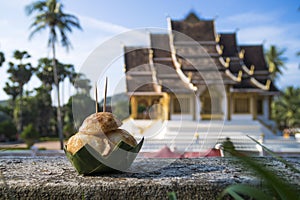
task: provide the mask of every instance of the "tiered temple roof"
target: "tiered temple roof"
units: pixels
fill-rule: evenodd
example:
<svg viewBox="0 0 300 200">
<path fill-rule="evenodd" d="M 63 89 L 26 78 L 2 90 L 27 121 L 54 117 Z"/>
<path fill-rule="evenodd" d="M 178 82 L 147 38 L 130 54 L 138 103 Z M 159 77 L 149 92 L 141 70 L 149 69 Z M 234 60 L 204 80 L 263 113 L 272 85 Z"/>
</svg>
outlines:
<svg viewBox="0 0 300 200">
<path fill-rule="evenodd" d="M 214 20 L 203 20 L 198 18 L 194 13 L 190 13 L 184 20 L 176 21 L 168 19 L 168 24 L 169 32 L 165 34 L 150 34 L 150 47 L 125 47 L 125 65 L 127 85 L 128 92 L 189 92 L 196 91 L 200 85 L 219 84 L 232 85 L 234 90 L 239 91 L 243 90 L 261 92 L 278 92 L 277 88 L 273 85 L 269 77 L 270 73 L 265 59 L 262 45 L 238 45 L 236 39 L 236 33 L 226 33 L 216 34 Z"/>
</svg>

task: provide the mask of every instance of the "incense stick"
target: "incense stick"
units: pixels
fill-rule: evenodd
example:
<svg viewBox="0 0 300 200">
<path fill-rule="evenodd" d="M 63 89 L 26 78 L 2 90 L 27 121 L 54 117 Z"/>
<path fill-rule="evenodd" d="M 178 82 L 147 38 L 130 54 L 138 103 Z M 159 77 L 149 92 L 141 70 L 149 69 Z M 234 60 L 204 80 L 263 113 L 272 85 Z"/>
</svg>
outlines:
<svg viewBox="0 0 300 200">
<path fill-rule="evenodd" d="M 103 112 L 106 112 L 106 104 L 107 90 L 107 83 L 108 79 L 106 76 L 105 85 L 104 97 L 103 108 Z"/>
<path fill-rule="evenodd" d="M 97 82 L 95 82 L 95 105 L 96 113 L 98 113 L 98 97 L 97 86 Z"/>
</svg>

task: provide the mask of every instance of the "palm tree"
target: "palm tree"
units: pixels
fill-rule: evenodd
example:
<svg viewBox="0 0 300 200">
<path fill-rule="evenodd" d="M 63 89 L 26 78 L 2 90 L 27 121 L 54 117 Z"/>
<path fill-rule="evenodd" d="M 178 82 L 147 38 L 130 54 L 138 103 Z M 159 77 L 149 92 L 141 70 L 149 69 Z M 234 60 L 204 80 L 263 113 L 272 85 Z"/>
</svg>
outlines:
<svg viewBox="0 0 300 200">
<path fill-rule="evenodd" d="M 90 92 L 91 88 L 92 88 L 90 84 L 90 80 L 86 78 L 84 74 L 80 73 L 75 77 L 77 77 L 74 83 L 74 86 L 77 92 L 77 94 L 83 94 L 89 96 L 90 96 Z"/>
<path fill-rule="evenodd" d="M 0 52 L 0 68 L 5 61 L 5 57 L 3 52 Z"/>
<path fill-rule="evenodd" d="M 6 93 L 8 95 L 12 96 L 12 108 L 14 108 L 16 99 L 19 94 L 20 94 L 19 87 L 19 86 L 14 83 L 11 83 L 7 82 L 4 84 L 6 84 L 4 88 L 3 89 Z"/>
<path fill-rule="evenodd" d="M 49 92 L 51 89 L 51 87 L 44 85 L 43 85 L 38 88 L 35 88 L 36 94 L 34 98 L 35 102 L 37 117 L 35 120 L 35 124 L 36 128 L 42 136 L 46 136 L 50 134 L 51 132 L 51 122 L 52 116 L 55 114 L 51 111 L 53 110 L 51 96 Z"/>
<path fill-rule="evenodd" d="M 38 61 L 38 63 L 36 73 L 37 76 L 43 84 L 52 88 L 52 85 L 55 84 L 54 75 L 54 69 L 52 60 L 47 58 L 40 58 Z M 58 74 L 58 78 L 57 76 L 58 82 L 59 83 L 63 82 L 66 79 L 64 78 L 69 78 L 73 76 L 73 74 L 75 74 L 74 66 L 71 64 L 64 64 L 60 62 L 56 59 L 56 70 Z"/>
<path fill-rule="evenodd" d="M 29 62 L 24 64 L 23 60 L 31 57 L 30 56 L 26 51 L 21 51 L 18 50 L 14 51 L 14 58 L 19 61 L 19 65 L 12 62 L 9 62 L 9 69 L 6 71 L 10 74 L 9 78 L 14 85 L 13 87 L 10 87 L 10 89 L 14 89 L 14 87 L 18 87 L 18 94 L 20 98 L 19 105 L 19 112 L 15 118 L 17 125 L 18 133 L 20 133 L 21 132 L 23 128 L 22 109 L 23 104 L 22 104 L 24 89 L 24 85 L 29 82 L 34 71 L 34 69 Z M 8 87 L 6 91 L 9 91 L 9 84 L 5 85 Z M 16 93 L 16 90 L 15 92 L 12 93 Z"/>
<path fill-rule="evenodd" d="M 272 45 L 271 45 L 269 50 L 267 50 L 266 55 L 266 59 L 269 66 L 269 70 L 271 73 L 271 77 L 272 81 L 276 80 L 278 77 L 278 75 L 282 75 L 282 68 L 286 70 L 285 63 L 287 60 L 287 58 L 282 55 L 285 53 L 286 49 L 278 49 L 276 46 Z"/>
<path fill-rule="evenodd" d="M 300 114 L 300 88 L 297 88 L 290 87 L 286 88 L 282 95 L 280 95 L 278 99 L 274 101 L 273 106 L 273 117 L 280 129 L 289 128 L 300 126 L 300 120 L 299 122 Z"/>
<path fill-rule="evenodd" d="M 30 38 L 37 33 L 47 28 L 49 32 L 48 47 L 52 49 L 52 60 L 53 66 L 54 84 L 56 88 L 57 100 L 58 104 L 57 109 L 57 119 L 58 133 L 60 138 L 61 148 L 63 150 L 63 137 L 61 108 L 60 97 L 60 92 L 58 75 L 56 59 L 56 45 L 58 42 L 58 37 L 60 34 L 60 42 L 62 46 L 69 50 L 71 44 L 67 36 L 67 33 L 71 33 L 73 27 L 81 30 L 81 27 L 78 18 L 73 15 L 67 14 L 63 10 L 63 5 L 57 0 L 42 0 L 33 3 L 27 6 L 26 9 L 28 15 L 31 15 L 35 13 L 34 20 L 30 27 L 33 29 L 30 35 Z"/>
</svg>

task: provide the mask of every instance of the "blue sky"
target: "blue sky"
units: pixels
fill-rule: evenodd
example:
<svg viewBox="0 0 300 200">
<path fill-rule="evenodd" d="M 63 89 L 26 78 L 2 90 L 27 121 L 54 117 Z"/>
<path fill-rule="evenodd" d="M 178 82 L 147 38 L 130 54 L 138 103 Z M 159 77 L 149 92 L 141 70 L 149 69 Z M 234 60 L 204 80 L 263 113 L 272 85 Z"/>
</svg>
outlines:
<svg viewBox="0 0 300 200">
<path fill-rule="evenodd" d="M 78 71 L 91 52 L 105 41 L 123 32 L 133 29 L 149 27 L 158 28 L 167 28 L 167 24 L 166 17 L 169 16 L 173 19 L 182 19 L 192 10 L 201 17 L 209 19 L 216 18 L 216 32 L 232 32 L 237 31 L 238 41 L 239 44 L 264 44 L 265 48 L 268 48 L 270 44 L 274 44 L 281 48 L 287 48 L 286 55 L 288 59 L 287 66 L 283 76 L 278 80 L 277 85 L 281 88 L 292 85 L 296 86 L 300 86 L 299 76 L 300 72 L 298 65 L 300 58 L 295 56 L 296 52 L 300 50 L 300 11 L 297 10 L 300 6 L 300 2 L 295 0 L 259 1 L 229 0 L 225 1 L 217 0 L 184 0 L 147 0 L 112 0 L 108 1 L 98 0 L 64 0 L 65 11 L 76 15 L 80 20 L 84 31 L 75 31 L 70 37 L 74 48 L 67 54 L 64 49 L 58 48 L 58 59 L 65 63 L 73 63 Z M 50 52 L 46 47 L 47 33 L 43 32 L 35 37 L 30 41 L 28 40 L 29 30 L 31 19 L 25 15 L 24 7 L 33 1 L 31 0 L 13 0 L 9 1 L 2 1 L 0 8 L 0 50 L 5 53 L 7 61 L 13 61 L 12 54 L 15 49 L 26 50 L 33 56 L 31 60 L 34 64 L 38 58 L 50 55 Z M 9 98 L 2 90 L 7 78 L 7 65 L 6 64 L 0 68 L 0 100 Z M 111 74 L 112 77 L 122 75 L 123 63 L 120 61 L 115 63 L 117 70 L 116 74 Z M 27 88 L 31 89 L 38 84 L 37 78 L 34 77 Z M 116 86 L 113 80 L 110 86 L 114 91 Z M 66 95 L 70 94 L 66 91 Z"/>
</svg>

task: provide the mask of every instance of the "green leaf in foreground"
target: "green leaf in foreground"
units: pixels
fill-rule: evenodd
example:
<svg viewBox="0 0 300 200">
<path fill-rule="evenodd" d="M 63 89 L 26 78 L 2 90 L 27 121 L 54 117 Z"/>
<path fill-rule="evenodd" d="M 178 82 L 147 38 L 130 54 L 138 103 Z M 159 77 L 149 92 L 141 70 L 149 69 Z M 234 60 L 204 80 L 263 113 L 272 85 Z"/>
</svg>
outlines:
<svg viewBox="0 0 300 200">
<path fill-rule="evenodd" d="M 255 175 L 256 175 L 263 180 L 265 184 L 263 189 L 268 191 L 268 195 L 263 193 L 259 188 L 253 188 L 250 186 L 241 185 L 241 184 L 229 186 L 222 192 L 219 198 L 223 198 L 227 194 L 231 195 L 233 198 L 238 200 L 244 198 L 241 196 L 245 196 L 260 200 L 272 199 L 272 198 L 285 200 L 298 199 L 299 195 L 295 189 L 294 190 L 294 185 L 290 184 L 278 176 L 274 169 L 267 168 L 254 159 L 250 157 L 241 154 L 234 150 L 230 152 L 232 156 L 238 159 L 244 165 L 246 169 L 253 171 Z M 250 137 L 254 141 L 265 149 L 275 158 L 284 164 L 291 169 L 295 169 L 296 173 L 300 171 L 298 170 L 270 150 L 263 146 L 257 141 Z"/>
<path fill-rule="evenodd" d="M 233 185 L 228 187 L 223 191 L 218 199 L 221 199 L 228 194 L 231 195 L 234 199 L 239 200 L 243 200 L 243 197 L 240 196 L 240 194 L 245 195 L 254 199 L 262 199 L 266 200 L 269 199 L 269 196 L 265 194 L 260 190 L 256 188 L 247 185 L 243 185 L 239 184 L 237 185 Z"/>
<path fill-rule="evenodd" d="M 168 199 L 171 200 L 177 200 L 176 193 L 174 192 L 168 192 Z"/>
<path fill-rule="evenodd" d="M 285 160 L 281 157 L 277 155 L 265 146 L 250 136 L 248 134 L 247 137 L 248 137 L 253 141 L 262 147 L 263 149 L 264 150 L 274 158 L 279 161 L 286 165 L 288 167 L 292 170 L 297 173 L 300 173 L 300 170 L 299 170 Z"/>
</svg>

